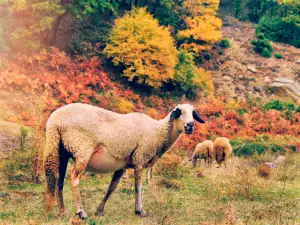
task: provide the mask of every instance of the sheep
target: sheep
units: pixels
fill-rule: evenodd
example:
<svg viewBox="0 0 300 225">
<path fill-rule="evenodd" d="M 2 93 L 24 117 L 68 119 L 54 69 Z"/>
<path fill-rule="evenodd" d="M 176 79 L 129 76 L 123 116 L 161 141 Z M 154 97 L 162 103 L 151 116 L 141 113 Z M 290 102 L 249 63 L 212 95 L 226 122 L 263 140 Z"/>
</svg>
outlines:
<svg viewBox="0 0 300 225">
<path fill-rule="evenodd" d="M 100 173 L 105 173 L 114 172 L 112 179 L 106 194 L 96 210 L 96 215 L 103 216 L 105 203 L 116 188 L 118 183 L 124 172 L 128 168 L 134 168 L 136 202 L 135 207 L 135 214 L 143 217 L 147 215 L 143 208 L 142 199 L 142 172 L 144 168 L 150 167 L 175 143 L 182 133 L 192 134 L 194 126 L 194 119 L 200 123 L 204 123 L 204 121 L 194 109 L 192 105 L 186 104 L 178 104 L 163 120 L 156 120 L 142 113 L 138 113 L 120 114 L 94 106 L 80 103 L 74 103 L 62 107 L 54 111 L 50 116 L 46 125 L 46 141 L 43 160 L 43 167 L 46 179 L 45 202 L 45 208 L 47 212 L 53 209 L 56 195 L 60 215 L 64 217 L 65 211 L 63 196 L 64 179 L 68 161 L 71 157 L 74 161 L 73 168 L 70 177 L 72 194 L 75 206 L 75 215 L 82 219 L 86 219 L 87 215 L 84 210 L 81 199 L 79 187 L 80 179 L 85 170 Z"/>
<path fill-rule="evenodd" d="M 201 164 L 201 159 L 204 159 L 206 165 L 207 162 L 209 164 L 213 162 L 214 156 L 214 149 L 213 142 L 209 140 L 205 140 L 204 142 L 198 144 L 196 147 L 191 159 L 193 163 L 193 167 L 196 167 L 197 161 L 197 159 L 200 159 L 200 166 Z"/>
<path fill-rule="evenodd" d="M 232 152 L 232 147 L 228 138 L 224 137 L 217 137 L 214 142 L 214 149 L 216 162 L 217 162 L 220 168 L 221 165 L 223 161 L 224 163 L 226 168 L 226 160 L 231 156 Z"/>
</svg>

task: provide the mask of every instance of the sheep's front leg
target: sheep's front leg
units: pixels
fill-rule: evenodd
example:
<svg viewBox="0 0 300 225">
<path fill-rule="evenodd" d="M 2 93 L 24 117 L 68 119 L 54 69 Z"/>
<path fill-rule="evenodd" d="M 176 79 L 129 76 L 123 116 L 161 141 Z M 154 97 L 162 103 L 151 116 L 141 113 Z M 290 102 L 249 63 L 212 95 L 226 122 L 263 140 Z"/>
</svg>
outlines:
<svg viewBox="0 0 300 225">
<path fill-rule="evenodd" d="M 142 173 L 143 169 L 141 168 L 137 168 L 134 170 L 135 180 L 135 186 L 136 200 L 135 213 L 143 217 L 147 216 L 146 212 L 143 210 L 142 199 Z"/>
<path fill-rule="evenodd" d="M 115 171 L 113 175 L 112 179 L 107 192 L 104 198 L 97 208 L 96 213 L 97 216 L 103 216 L 104 214 L 104 207 L 106 202 L 109 198 L 112 193 L 113 193 L 116 188 L 118 184 L 120 179 L 125 171 L 124 169 L 120 169 L 122 170 Z"/>
</svg>

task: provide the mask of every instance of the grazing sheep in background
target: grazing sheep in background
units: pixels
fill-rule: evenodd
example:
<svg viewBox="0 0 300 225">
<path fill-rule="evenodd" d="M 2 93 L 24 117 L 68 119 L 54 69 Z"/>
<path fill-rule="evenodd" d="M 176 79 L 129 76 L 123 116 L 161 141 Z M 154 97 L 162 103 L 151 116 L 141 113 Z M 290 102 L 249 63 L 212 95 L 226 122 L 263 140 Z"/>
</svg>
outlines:
<svg viewBox="0 0 300 225">
<path fill-rule="evenodd" d="M 226 160 L 231 156 L 232 152 L 232 147 L 228 138 L 222 137 L 217 137 L 214 142 L 214 149 L 216 162 L 217 162 L 220 168 L 221 165 L 223 161 L 224 163 L 226 168 Z"/>
<path fill-rule="evenodd" d="M 200 161 L 200 166 L 201 164 L 201 159 L 204 159 L 206 165 L 207 162 L 209 164 L 213 162 L 214 156 L 214 149 L 213 142 L 209 140 L 206 140 L 201 143 L 200 143 L 196 146 L 195 150 L 191 159 L 193 163 L 193 167 L 197 167 L 196 166 L 198 158 Z"/>
<path fill-rule="evenodd" d="M 105 173 L 114 172 L 112 179 L 105 197 L 97 208 L 96 215 L 102 216 L 104 212 L 104 207 L 106 202 L 116 187 L 126 168 L 134 168 L 136 200 L 135 213 L 141 216 L 146 216 L 142 203 L 142 172 L 144 168 L 150 167 L 173 145 L 183 132 L 189 134 L 193 133 L 194 119 L 201 123 L 205 123 L 196 112 L 192 106 L 188 104 L 183 104 L 179 105 L 162 120 L 156 120 L 144 114 L 140 113 L 119 114 L 97 107 L 85 104 L 76 103 L 64 106 L 53 112 L 47 122 L 46 129 L 46 146 L 44 154 L 44 168 L 46 179 L 46 184 L 45 199 L 47 211 L 53 209 L 55 196 L 56 194 L 58 203 L 60 214 L 64 215 L 65 210 L 62 191 L 63 191 L 64 178 L 69 158 L 74 160 L 73 168 L 70 176 L 72 193 L 75 206 L 75 213 L 82 219 L 88 218 L 84 210 L 82 204 L 79 187 L 80 179 L 85 170 L 101 173 Z"/>
</svg>

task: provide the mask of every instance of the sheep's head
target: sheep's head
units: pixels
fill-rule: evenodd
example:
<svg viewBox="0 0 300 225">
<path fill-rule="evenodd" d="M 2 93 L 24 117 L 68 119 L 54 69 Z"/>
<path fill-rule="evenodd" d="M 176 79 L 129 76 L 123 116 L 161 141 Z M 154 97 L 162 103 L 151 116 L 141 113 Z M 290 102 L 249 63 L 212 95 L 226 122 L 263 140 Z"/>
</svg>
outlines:
<svg viewBox="0 0 300 225">
<path fill-rule="evenodd" d="M 179 132 L 182 132 L 184 130 L 187 134 L 191 134 L 193 132 L 194 124 L 194 120 L 195 120 L 200 123 L 205 123 L 204 121 L 194 109 L 195 108 L 191 105 L 187 104 L 179 104 L 181 105 L 177 105 L 173 111 L 172 111 L 170 116 L 170 120 L 175 122 L 177 128 Z"/>
</svg>

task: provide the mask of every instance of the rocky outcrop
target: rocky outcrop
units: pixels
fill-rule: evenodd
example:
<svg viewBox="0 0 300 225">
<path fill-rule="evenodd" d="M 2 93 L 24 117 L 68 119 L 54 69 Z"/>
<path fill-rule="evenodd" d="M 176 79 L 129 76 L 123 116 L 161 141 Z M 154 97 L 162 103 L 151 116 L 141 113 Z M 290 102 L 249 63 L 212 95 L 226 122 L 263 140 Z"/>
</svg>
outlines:
<svg viewBox="0 0 300 225">
<path fill-rule="evenodd" d="M 275 91 L 275 95 L 276 93 L 285 93 L 290 97 L 296 102 L 299 104 L 300 104 L 300 84 L 297 82 L 293 80 L 285 78 L 280 77 L 275 79 L 267 85 L 270 87 L 273 87 Z"/>
</svg>

